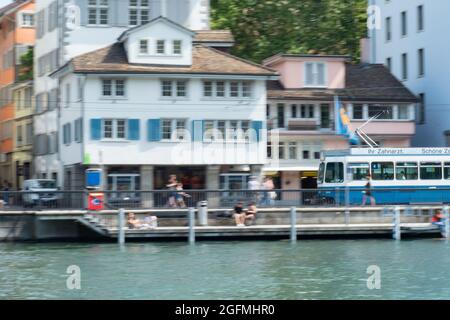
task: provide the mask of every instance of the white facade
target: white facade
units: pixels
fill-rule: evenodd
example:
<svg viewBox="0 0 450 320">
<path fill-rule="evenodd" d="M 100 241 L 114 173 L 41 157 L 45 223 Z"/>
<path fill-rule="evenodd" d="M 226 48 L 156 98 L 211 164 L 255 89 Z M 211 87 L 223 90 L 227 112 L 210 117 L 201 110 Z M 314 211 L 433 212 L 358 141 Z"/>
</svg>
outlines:
<svg viewBox="0 0 450 320">
<path fill-rule="evenodd" d="M 38 146 L 34 156 L 35 170 L 37 177 L 57 178 L 59 186 L 63 184 L 61 157 L 57 147 L 61 145 L 61 134 L 58 130 L 61 120 L 58 111 L 58 102 L 62 95 L 55 90 L 61 88 L 56 79 L 51 79 L 48 74 L 75 56 L 104 47 L 112 43 L 126 30 L 132 26 L 132 16 L 134 8 L 128 0 L 108 0 L 106 6 L 99 0 L 93 6 L 91 1 L 85 0 L 36 0 L 36 21 L 38 32 L 34 53 L 35 61 L 35 72 L 34 91 L 36 95 L 36 100 L 41 102 L 37 104 L 37 110 L 34 120 L 35 145 Z M 139 0 L 138 18 L 136 24 L 144 22 L 144 13 L 146 22 L 159 16 L 166 16 L 187 27 L 197 30 L 209 29 L 209 2 L 202 0 L 151 0 L 145 1 Z M 96 24 L 92 23 L 89 13 L 95 13 Z"/>
<path fill-rule="evenodd" d="M 450 141 L 446 137 L 445 132 L 450 129 L 449 123 L 450 117 L 450 93 L 448 89 L 449 83 L 450 65 L 447 60 L 450 55 L 450 44 L 446 40 L 450 31 L 450 21 L 447 16 L 450 11 L 450 2 L 446 0 L 425 1 L 421 0 L 389 0 L 372 0 L 368 3 L 379 7 L 381 28 L 369 31 L 371 42 L 371 62 L 391 65 L 392 73 L 399 79 L 415 94 L 419 96 L 423 94 L 424 104 L 418 106 L 417 115 L 417 132 L 412 144 L 419 146 L 440 147 L 448 145 Z"/>
</svg>

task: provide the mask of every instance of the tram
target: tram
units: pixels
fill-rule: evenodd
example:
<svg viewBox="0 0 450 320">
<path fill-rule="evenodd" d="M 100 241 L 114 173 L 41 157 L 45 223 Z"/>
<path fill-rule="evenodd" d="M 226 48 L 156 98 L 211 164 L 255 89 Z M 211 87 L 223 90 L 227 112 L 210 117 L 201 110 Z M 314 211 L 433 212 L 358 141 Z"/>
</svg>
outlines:
<svg viewBox="0 0 450 320">
<path fill-rule="evenodd" d="M 356 205 L 361 205 L 368 181 L 370 180 L 371 194 L 375 199 L 377 204 L 383 205 L 396 204 L 443 204 L 450 203 L 450 148 L 353 148 L 345 151 L 327 151 L 322 153 L 318 177 L 319 196 L 321 200 L 330 203 Z"/>
</svg>

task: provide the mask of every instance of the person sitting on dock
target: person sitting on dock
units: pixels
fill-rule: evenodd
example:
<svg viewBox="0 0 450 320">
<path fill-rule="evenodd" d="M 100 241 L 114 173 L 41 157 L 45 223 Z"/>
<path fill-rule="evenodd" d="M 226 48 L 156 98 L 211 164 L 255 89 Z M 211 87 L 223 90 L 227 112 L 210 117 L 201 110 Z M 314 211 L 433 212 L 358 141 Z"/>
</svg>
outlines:
<svg viewBox="0 0 450 320">
<path fill-rule="evenodd" d="M 432 217 L 431 222 L 434 225 L 443 226 L 444 224 L 444 216 L 441 211 L 442 210 L 437 209 Z"/>
<path fill-rule="evenodd" d="M 134 213 L 130 212 L 129 214 L 128 212 L 127 223 L 127 227 L 130 229 L 138 229 L 141 227 L 142 223 L 139 219 L 136 218 Z"/>
<path fill-rule="evenodd" d="M 245 213 L 243 207 L 243 202 L 241 201 L 239 201 L 234 208 L 234 212 L 233 216 L 235 220 L 236 224 L 236 226 L 240 227 L 245 226 Z"/>
<path fill-rule="evenodd" d="M 245 213 L 245 217 L 244 222 L 245 225 L 245 221 L 248 220 L 252 221 L 253 224 L 256 219 L 257 209 L 255 202 L 250 202 L 248 208 Z"/>
</svg>

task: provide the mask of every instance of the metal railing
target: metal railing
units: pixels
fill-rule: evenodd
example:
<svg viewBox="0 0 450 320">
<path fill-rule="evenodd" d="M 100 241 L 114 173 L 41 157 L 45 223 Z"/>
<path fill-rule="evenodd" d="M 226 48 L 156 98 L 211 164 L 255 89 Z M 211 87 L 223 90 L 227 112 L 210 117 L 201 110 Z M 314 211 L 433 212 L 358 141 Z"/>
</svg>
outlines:
<svg viewBox="0 0 450 320">
<path fill-rule="evenodd" d="M 117 209 L 121 208 L 130 209 L 181 209 L 198 206 L 200 202 L 207 201 L 208 208 L 231 208 L 241 201 L 245 207 L 251 202 L 255 203 L 257 207 L 263 208 L 316 207 L 324 208 L 331 207 L 335 208 L 356 207 L 361 206 L 365 190 L 364 188 L 329 188 L 325 189 L 271 190 L 184 190 L 182 194 L 174 190 L 126 191 L 102 191 L 103 199 L 98 199 L 104 203 L 105 209 Z M 85 190 L 76 191 L 0 191 L 0 210 L 23 210 L 21 211 L 48 209 L 88 209 L 88 198 L 89 192 Z M 375 188 L 370 191 L 377 206 L 420 204 L 450 204 L 450 187 L 438 189 L 422 188 Z M 366 205 L 370 207 L 370 198 L 367 197 Z"/>
</svg>

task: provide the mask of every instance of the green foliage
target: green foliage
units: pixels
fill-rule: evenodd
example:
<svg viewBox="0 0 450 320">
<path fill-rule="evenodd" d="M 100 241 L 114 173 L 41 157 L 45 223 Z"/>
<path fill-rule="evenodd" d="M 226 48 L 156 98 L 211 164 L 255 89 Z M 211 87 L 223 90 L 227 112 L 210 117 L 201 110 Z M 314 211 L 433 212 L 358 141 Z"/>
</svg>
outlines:
<svg viewBox="0 0 450 320">
<path fill-rule="evenodd" d="M 233 32 L 236 42 L 233 53 L 244 58 L 259 62 L 266 58 L 279 52 L 288 53 L 306 53 L 310 52 L 332 54 L 344 54 L 351 55 L 355 60 L 359 60 L 359 40 L 366 36 L 366 16 L 367 0 L 211 0 L 212 14 L 212 29 L 229 29 Z"/>
<path fill-rule="evenodd" d="M 19 81 L 22 81 L 33 80 L 33 48 L 30 48 L 25 54 L 20 57 L 21 65 L 20 64 L 19 74 L 19 78 L 18 76 Z"/>
</svg>

